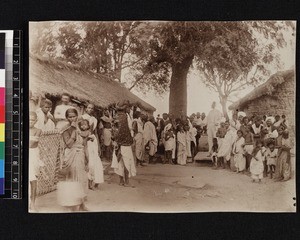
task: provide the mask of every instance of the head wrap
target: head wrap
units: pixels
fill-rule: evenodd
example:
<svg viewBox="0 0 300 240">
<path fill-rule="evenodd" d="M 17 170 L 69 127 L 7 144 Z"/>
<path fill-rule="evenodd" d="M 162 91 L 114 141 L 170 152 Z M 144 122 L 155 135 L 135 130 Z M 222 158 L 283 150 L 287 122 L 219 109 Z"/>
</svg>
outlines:
<svg viewBox="0 0 300 240">
<path fill-rule="evenodd" d="M 275 121 L 275 118 L 271 116 L 272 117 L 267 117 L 266 120 L 266 122 L 271 121 L 272 125 Z"/>
<path fill-rule="evenodd" d="M 238 113 L 238 117 L 242 116 L 243 118 L 246 117 L 246 113 L 241 111 L 239 112 Z"/>
</svg>

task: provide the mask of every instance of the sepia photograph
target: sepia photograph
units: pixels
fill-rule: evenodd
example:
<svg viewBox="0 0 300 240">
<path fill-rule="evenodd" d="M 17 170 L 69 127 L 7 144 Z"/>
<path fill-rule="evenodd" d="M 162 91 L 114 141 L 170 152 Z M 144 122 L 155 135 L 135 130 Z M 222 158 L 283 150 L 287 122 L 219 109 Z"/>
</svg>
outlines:
<svg viewBox="0 0 300 240">
<path fill-rule="evenodd" d="M 114 212 L 176 213 L 185 212 L 296 212 L 296 145 L 295 114 L 296 84 L 295 79 L 296 21 L 256 21 L 50 21 L 29 23 L 29 152 L 28 160 L 29 175 L 29 213 Z"/>
</svg>

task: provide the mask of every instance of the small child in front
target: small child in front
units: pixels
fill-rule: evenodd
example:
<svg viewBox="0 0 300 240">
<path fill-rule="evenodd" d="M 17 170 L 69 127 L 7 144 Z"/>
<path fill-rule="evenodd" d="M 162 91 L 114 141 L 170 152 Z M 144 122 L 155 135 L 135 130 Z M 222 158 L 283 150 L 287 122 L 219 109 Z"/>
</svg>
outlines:
<svg viewBox="0 0 300 240">
<path fill-rule="evenodd" d="M 263 178 L 264 166 L 265 150 L 261 141 L 258 141 L 255 148 L 252 153 L 252 157 L 250 165 L 250 171 L 252 179 L 252 180 L 254 183 L 257 179 L 260 183 Z"/>
<path fill-rule="evenodd" d="M 213 138 L 212 154 L 212 161 L 214 169 L 218 168 L 218 159 L 217 155 L 219 147 L 218 143 L 218 139 L 217 138 Z"/>
<path fill-rule="evenodd" d="M 266 151 L 266 157 L 268 169 L 268 173 L 270 174 L 270 178 L 272 179 L 275 172 L 276 160 L 278 156 L 278 149 L 275 148 L 275 145 L 273 141 L 271 142 L 269 142 L 267 146 L 268 146 L 267 150 Z"/>
</svg>

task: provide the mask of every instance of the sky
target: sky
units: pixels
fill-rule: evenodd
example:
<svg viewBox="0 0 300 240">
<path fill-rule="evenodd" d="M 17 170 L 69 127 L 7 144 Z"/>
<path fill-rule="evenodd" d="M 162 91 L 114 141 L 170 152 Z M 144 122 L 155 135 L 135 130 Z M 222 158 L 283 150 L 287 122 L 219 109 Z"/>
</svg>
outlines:
<svg viewBox="0 0 300 240">
<path fill-rule="evenodd" d="M 187 80 L 188 89 L 187 112 L 188 115 L 198 112 L 205 112 L 207 115 L 211 108 L 211 104 L 214 100 L 217 103 L 216 108 L 221 110 L 221 106 L 219 102 L 218 94 L 215 92 L 207 88 L 200 78 L 200 73 L 196 70 L 190 70 Z M 292 43 L 287 45 L 285 48 L 278 50 L 279 55 L 283 65 L 279 70 L 275 68 L 271 69 L 271 75 L 276 73 L 277 71 L 281 71 L 290 69 L 295 66 L 295 38 L 290 35 L 286 37 L 288 42 L 292 41 Z M 169 92 L 168 92 L 161 96 L 157 96 L 154 92 L 149 92 L 146 94 L 141 93 L 133 89 L 133 93 L 135 94 L 153 106 L 157 109 L 154 115 L 161 114 L 168 111 L 169 99 Z M 231 98 L 232 101 L 236 101 L 240 98 L 244 97 L 248 93 L 254 89 L 254 87 L 247 87 L 245 90 L 239 91 L 236 95 Z M 231 103 L 232 102 L 227 102 L 227 108 Z M 268 78 L 264 79 L 268 81 Z"/>
</svg>

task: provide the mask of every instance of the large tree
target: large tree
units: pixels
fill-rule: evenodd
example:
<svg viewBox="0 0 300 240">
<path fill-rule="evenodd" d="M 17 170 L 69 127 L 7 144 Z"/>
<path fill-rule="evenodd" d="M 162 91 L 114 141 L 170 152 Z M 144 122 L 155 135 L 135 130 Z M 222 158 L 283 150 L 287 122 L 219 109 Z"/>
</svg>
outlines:
<svg viewBox="0 0 300 240">
<path fill-rule="evenodd" d="M 152 52 L 148 65 L 160 65 L 165 62 L 170 66 L 169 70 L 171 75 L 170 84 L 169 109 L 170 113 L 178 117 L 187 115 L 187 75 L 194 61 L 207 77 L 206 82 L 209 86 L 216 89 L 220 94 L 220 99 L 224 111 L 226 115 L 227 92 L 236 90 L 244 84 L 247 75 L 252 71 L 256 65 L 259 70 L 261 62 L 268 63 L 272 51 L 266 51 L 266 54 L 262 54 L 264 46 L 260 45 L 260 40 L 262 37 L 265 41 L 274 40 L 277 47 L 282 47 L 285 43 L 283 34 L 276 34 L 276 32 L 283 30 L 287 25 L 291 27 L 290 23 L 277 24 L 276 22 L 240 22 L 162 22 L 154 27 L 152 38 L 150 40 L 150 45 Z M 258 78 L 248 78 L 247 84 L 253 84 Z"/>
</svg>

